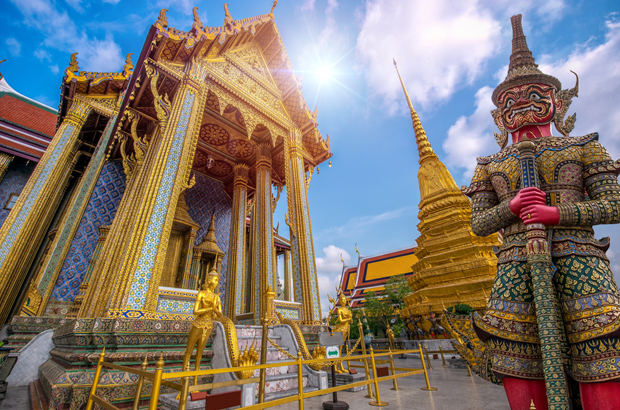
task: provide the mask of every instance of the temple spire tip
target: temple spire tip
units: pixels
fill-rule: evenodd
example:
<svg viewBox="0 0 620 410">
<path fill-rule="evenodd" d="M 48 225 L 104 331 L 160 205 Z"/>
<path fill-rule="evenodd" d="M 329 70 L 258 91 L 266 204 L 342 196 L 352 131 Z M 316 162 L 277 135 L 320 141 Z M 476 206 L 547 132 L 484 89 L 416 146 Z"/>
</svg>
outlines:
<svg viewBox="0 0 620 410">
<path fill-rule="evenodd" d="M 414 130 L 418 149 L 420 157 L 420 162 L 428 157 L 435 156 L 435 154 L 423 128 L 419 119 L 418 115 L 413 106 L 401 76 L 394 58 L 393 61 L 395 67 L 404 93 L 410 110 Z"/>
</svg>

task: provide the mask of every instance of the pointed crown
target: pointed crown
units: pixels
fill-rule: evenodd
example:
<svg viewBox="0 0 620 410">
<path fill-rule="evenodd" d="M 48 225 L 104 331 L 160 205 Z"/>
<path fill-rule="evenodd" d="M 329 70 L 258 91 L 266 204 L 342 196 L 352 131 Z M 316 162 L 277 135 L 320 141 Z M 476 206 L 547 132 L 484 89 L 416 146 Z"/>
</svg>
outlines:
<svg viewBox="0 0 620 410">
<path fill-rule="evenodd" d="M 512 47 L 512 52 L 508 70 L 508 74 L 505 80 L 497 86 L 492 95 L 493 103 L 498 107 L 498 99 L 501 94 L 508 89 L 517 86 L 534 83 L 544 84 L 555 87 L 557 92 L 561 90 L 561 84 L 558 79 L 550 75 L 545 74 L 539 69 L 532 54 L 527 45 L 526 40 L 522 27 L 522 15 L 519 14 L 511 17 L 511 23 L 513 32 Z"/>
</svg>

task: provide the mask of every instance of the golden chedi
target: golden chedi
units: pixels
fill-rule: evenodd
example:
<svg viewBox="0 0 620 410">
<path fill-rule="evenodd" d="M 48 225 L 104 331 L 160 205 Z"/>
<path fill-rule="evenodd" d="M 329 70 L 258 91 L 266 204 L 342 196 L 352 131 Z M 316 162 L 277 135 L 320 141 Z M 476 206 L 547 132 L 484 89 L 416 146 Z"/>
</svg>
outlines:
<svg viewBox="0 0 620 410">
<path fill-rule="evenodd" d="M 410 110 L 420 158 L 418 175 L 420 194 L 418 229 L 420 233 L 416 254 L 418 261 L 412 267 L 413 275 L 407 279 L 413 293 L 405 298 L 406 308 L 402 310 L 403 316 L 416 316 L 428 314 L 430 311 L 439 313 L 446 307 L 461 303 L 467 304 L 478 310 L 485 310 L 487 297 L 492 285 L 497 263 L 497 259 L 492 249 L 501 243 L 498 233 L 483 237 L 474 236 L 471 227 L 471 202 L 460 190 L 450 173 L 434 152 L 411 102 L 401 77 L 401 82 Z"/>
</svg>

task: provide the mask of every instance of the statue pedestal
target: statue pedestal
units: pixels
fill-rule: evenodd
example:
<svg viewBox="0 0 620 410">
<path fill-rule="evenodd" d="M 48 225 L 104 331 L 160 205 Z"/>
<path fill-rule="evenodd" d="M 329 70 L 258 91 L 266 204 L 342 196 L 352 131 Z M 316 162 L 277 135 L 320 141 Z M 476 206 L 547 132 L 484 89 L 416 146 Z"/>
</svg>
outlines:
<svg viewBox="0 0 620 410">
<path fill-rule="evenodd" d="M 346 373 L 340 374 L 336 374 L 336 386 L 346 385 L 365 380 L 365 376 L 363 372 L 360 372 L 356 374 L 350 374 Z M 365 385 L 356 387 L 344 390 L 344 391 L 353 392 L 361 391 L 366 389 Z M 332 382 L 331 373 L 327 372 L 329 386 L 332 387 Z"/>
</svg>

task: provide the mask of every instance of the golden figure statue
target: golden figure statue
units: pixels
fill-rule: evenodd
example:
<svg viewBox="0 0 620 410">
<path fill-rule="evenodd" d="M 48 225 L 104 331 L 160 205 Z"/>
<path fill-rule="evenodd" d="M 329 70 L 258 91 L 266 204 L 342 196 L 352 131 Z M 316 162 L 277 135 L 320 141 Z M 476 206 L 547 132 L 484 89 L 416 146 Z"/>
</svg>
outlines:
<svg viewBox="0 0 620 410">
<path fill-rule="evenodd" d="M 386 332 L 389 340 L 390 349 L 395 350 L 394 339 L 395 338 L 393 330 L 390 326 L 389 324 L 388 324 Z"/>
<path fill-rule="evenodd" d="M 352 322 L 352 314 L 351 310 L 347 307 L 348 301 L 346 297 L 343 293 L 339 293 L 338 298 L 340 305 L 336 310 L 338 316 L 338 320 L 336 325 L 332 329 L 333 332 L 342 332 L 345 343 L 350 334 L 350 326 Z M 336 373 L 342 373 L 346 372 L 343 365 L 341 361 L 336 367 Z M 329 300 L 333 302 L 333 301 L 330 296 Z"/>
<path fill-rule="evenodd" d="M 197 348 L 195 363 L 195 371 L 199 370 L 202 356 L 204 350 L 210 334 L 213 328 L 213 320 L 222 316 L 222 308 L 220 296 L 215 290 L 219 284 L 219 273 L 213 268 L 209 275 L 207 280 L 202 289 L 198 294 L 194 306 L 193 313 L 196 317 L 193 322 L 189 334 L 188 343 L 185 351 L 183 363 L 183 369 L 185 370 L 189 364 L 193 350 Z M 194 384 L 197 384 L 197 375 L 194 379 Z"/>
</svg>

